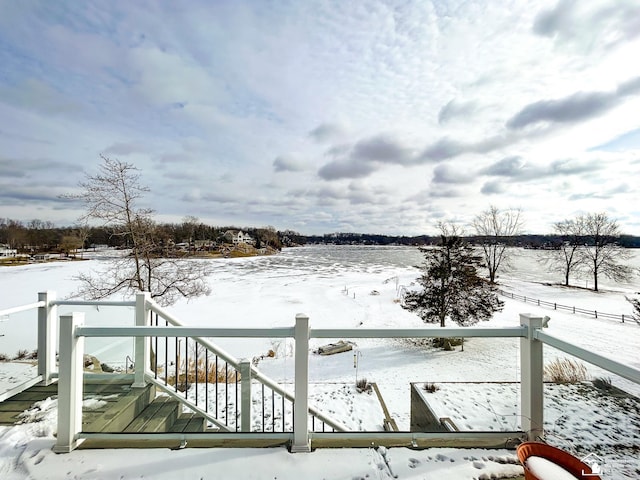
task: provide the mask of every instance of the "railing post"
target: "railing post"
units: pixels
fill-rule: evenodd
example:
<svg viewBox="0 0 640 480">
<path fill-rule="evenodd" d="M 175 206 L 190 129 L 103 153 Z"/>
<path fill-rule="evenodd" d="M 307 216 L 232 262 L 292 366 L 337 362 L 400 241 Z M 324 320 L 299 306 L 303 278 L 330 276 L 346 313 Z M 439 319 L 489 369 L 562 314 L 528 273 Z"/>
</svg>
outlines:
<svg viewBox="0 0 640 480">
<path fill-rule="evenodd" d="M 75 312 L 70 315 L 60 316 L 60 363 L 58 383 L 58 410 L 57 439 L 52 451 L 59 453 L 68 453 L 75 449 L 81 441 L 76 436 L 81 432 L 82 420 L 83 372 L 84 337 L 77 337 L 75 333 L 77 327 L 84 324 L 84 313 Z"/>
<path fill-rule="evenodd" d="M 38 293 L 38 301 L 42 301 L 46 304 L 38 309 L 38 354 L 38 375 L 41 375 L 43 379 L 40 385 L 48 385 L 52 383 L 52 374 L 56 367 L 57 327 L 57 306 L 51 304 L 56 298 L 56 293 L 52 291 Z"/>
<path fill-rule="evenodd" d="M 142 388 L 146 386 L 145 375 L 149 359 L 149 347 L 150 339 L 145 337 L 136 337 L 134 343 L 135 347 L 134 358 L 135 377 L 132 387 L 137 388 Z M 141 292 L 136 294 L 135 321 L 135 326 L 146 326 L 150 324 L 147 306 L 146 304 L 150 296 L 149 292 Z"/>
<path fill-rule="evenodd" d="M 308 349 L 309 351 L 309 317 L 304 314 L 297 314 L 294 331 L 295 349 L 295 390 L 293 443 L 291 447 L 291 453 L 304 452 L 311 452 L 308 424 L 308 388 L 309 366 Z"/>
<path fill-rule="evenodd" d="M 251 362 L 246 359 L 242 359 L 239 364 L 239 370 L 241 378 L 241 432 L 250 432 L 251 428 L 251 410 L 252 406 L 251 391 Z"/>
<path fill-rule="evenodd" d="M 520 324 L 527 327 L 527 337 L 521 338 L 520 343 L 521 369 L 521 423 L 523 431 L 527 434 L 528 440 L 533 441 L 543 436 L 543 343 L 534 338 L 534 330 L 543 328 L 543 317 L 535 317 L 530 314 L 520 314 Z"/>
</svg>

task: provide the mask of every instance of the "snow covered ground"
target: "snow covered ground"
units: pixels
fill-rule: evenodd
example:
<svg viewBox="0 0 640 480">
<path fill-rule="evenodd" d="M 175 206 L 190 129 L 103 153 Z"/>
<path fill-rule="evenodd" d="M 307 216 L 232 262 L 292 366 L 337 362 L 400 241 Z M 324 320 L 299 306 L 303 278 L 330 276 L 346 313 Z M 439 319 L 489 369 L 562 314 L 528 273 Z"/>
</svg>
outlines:
<svg viewBox="0 0 640 480">
<path fill-rule="evenodd" d="M 55 399 L 30 414 L 41 422 L 0 428 L 0 479 L 61 478 L 157 478 L 164 479 L 187 478 L 389 478 L 504 478 L 522 472 L 510 451 L 435 449 L 416 451 L 406 449 L 320 450 L 310 454 L 291 455 L 282 449 L 256 450 L 194 450 L 77 451 L 67 455 L 52 454 L 55 411 Z M 211 278 L 211 296 L 179 303 L 169 309 L 186 324 L 208 326 L 292 326 L 296 313 L 307 313 L 312 327 L 419 327 L 425 324 L 397 304 L 398 292 L 411 286 L 418 273 L 412 266 L 422 262 L 416 250 L 397 247 L 308 247 L 288 249 L 278 256 L 217 260 Z M 442 385 L 440 396 L 448 392 L 453 408 L 469 418 L 471 428 L 496 419 L 487 409 L 500 413 L 512 411 L 515 394 L 507 388 L 498 392 L 486 387 L 475 395 L 453 390 L 445 382 L 519 382 L 519 343 L 517 339 L 470 339 L 465 342 L 464 350 L 444 351 L 414 345 L 402 340 L 355 340 L 358 365 L 356 372 L 353 351 L 332 356 L 310 355 L 312 403 L 328 406 L 353 429 L 376 429 L 382 422 L 372 397 L 354 392 L 355 376 L 376 382 L 390 411 L 401 429 L 409 429 L 409 382 L 435 382 Z M 634 323 L 571 314 L 506 299 L 504 310 L 482 326 L 518 326 L 520 312 L 551 316 L 549 333 L 628 364 L 640 369 L 640 326 Z M 620 286 L 601 279 L 599 292 L 557 286 L 561 276 L 550 276 L 536 259 L 545 252 L 520 250 L 512 271 L 503 274 L 499 280 L 505 290 L 529 297 L 611 313 L 630 315 L 631 309 L 624 297 L 640 291 L 640 277 Z M 558 419 L 565 418 L 557 444 L 562 447 L 582 442 L 589 430 L 598 431 L 597 439 L 612 431 L 601 422 L 627 421 L 629 452 L 639 452 L 637 411 L 588 399 L 549 392 L 547 420 L 558 426 Z M 78 272 L 103 268 L 102 258 L 83 262 L 67 262 L 0 268 L 0 291 L 5 292 L 0 309 L 37 301 L 37 291 L 56 290 L 59 298 L 70 296 L 76 287 L 72 277 Z M 238 357 L 253 358 L 274 349 L 277 355 L 260 361 L 260 370 L 287 384 L 293 380 L 292 341 L 272 339 L 218 339 L 218 344 Z M 14 354 L 19 348 L 35 349 L 35 314 L 23 313 L 0 321 L 0 353 Z M 88 351 L 108 364 L 123 365 L 132 341 L 107 342 L 88 344 Z M 131 322 L 134 310 L 103 308 L 86 308 L 88 324 Z M 618 456 L 606 449 L 597 453 L 625 466 L 616 469 L 609 478 L 636 478 L 637 456 L 626 463 L 627 450 Z M 614 385 L 639 396 L 640 386 L 589 366 L 589 375 L 612 377 Z M 545 346 L 545 362 L 567 355 Z M 491 406 L 484 409 L 474 405 L 474 399 L 491 395 Z M 5 364 L 0 364 L 0 380 L 11 375 Z M 590 280 L 574 279 L 574 284 L 584 288 Z M 633 266 L 640 267 L 640 254 L 634 253 Z M 311 349 L 328 342 L 312 339 Z M 599 408 L 607 408 L 608 415 L 592 414 Z M 602 442 L 590 442 L 593 449 L 601 448 Z M 517 416 L 499 422 L 517 423 Z"/>
</svg>

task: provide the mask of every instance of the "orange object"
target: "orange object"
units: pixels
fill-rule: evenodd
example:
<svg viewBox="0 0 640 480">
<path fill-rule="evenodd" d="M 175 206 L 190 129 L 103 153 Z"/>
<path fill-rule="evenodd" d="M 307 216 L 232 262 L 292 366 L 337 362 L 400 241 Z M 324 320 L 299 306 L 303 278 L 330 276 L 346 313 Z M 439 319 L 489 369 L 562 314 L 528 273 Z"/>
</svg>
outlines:
<svg viewBox="0 0 640 480">
<path fill-rule="evenodd" d="M 526 461 L 530 457 L 534 456 L 541 457 L 549 461 L 554 463 L 573 475 L 578 479 L 585 480 L 601 480 L 600 476 L 592 473 L 591 467 L 569 453 L 553 446 L 540 442 L 524 442 L 517 447 L 517 455 L 524 468 L 526 480 L 541 480 L 528 469 Z"/>
</svg>

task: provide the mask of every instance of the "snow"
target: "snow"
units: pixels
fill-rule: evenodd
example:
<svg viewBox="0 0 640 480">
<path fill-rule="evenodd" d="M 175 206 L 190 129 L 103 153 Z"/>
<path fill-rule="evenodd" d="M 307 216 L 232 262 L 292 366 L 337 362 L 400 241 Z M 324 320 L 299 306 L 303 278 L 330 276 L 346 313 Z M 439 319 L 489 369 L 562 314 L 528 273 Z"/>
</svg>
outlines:
<svg viewBox="0 0 640 480">
<path fill-rule="evenodd" d="M 372 478 L 506 478 L 522 473 L 513 451 L 465 449 L 322 449 L 309 454 L 290 454 L 284 449 L 247 449 L 121 450 L 77 451 L 64 455 L 52 454 L 56 399 L 50 399 L 24 416 L 38 421 L 0 429 L 0 479 L 91 478 L 159 478 L 316 478 L 339 479 Z M 291 326 L 297 313 L 308 313 L 312 328 L 422 327 L 421 319 L 398 306 L 398 291 L 412 287 L 421 258 L 417 250 L 398 247 L 308 247 L 286 250 L 278 256 L 215 260 L 211 296 L 178 303 L 168 310 L 188 325 L 252 327 Z M 519 339 L 470 339 L 450 353 L 421 346 L 406 340 L 344 339 L 354 343 L 355 351 L 329 356 L 310 354 L 310 403 L 339 419 L 353 430 L 382 430 L 382 411 L 375 395 L 355 392 L 355 378 L 376 382 L 392 416 L 402 431 L 410 426 L 409 382 L 436 382 L 441 389 L 432 396 L 443 400 L 443 415 L 473 430 L 509 429 L 518 424 L 518 394 L 519 370 Z M 564 390 L 549 386 L 545 395 L 545 429 L 552 444 L 571 450 L 580 444 L 619 467 L 615 472 L 622 478 L 635 478 L 640 464 L 632 454 L 640 445 L 639 412 L 629 405 L 574 391 L 571 385 Z M 549 333 L 640 369 L 640 328 L 637 324 L 562 312 L 505 298 L 505 309 L 489 322 L 483 322 L 479 327 L 518 326 L 520 312 L 550 316 Z M 620 285 L 601 279 L 599 292 L 558 286 L 562 276 L 550 276 L 536 259 L 546 253 L 522 250 L 511 271 L 500 276 L 501 288 L 519 295 L 603 312 L 629 315 L 632 311 L 625 297 L 640 291 L 639 279 Z M 56 290 L 59 299 L 68 297 L 77 287 L 72 276 L 104 267 L 104 256 L 83 262 L 66 262 L 0 268 L 0 291 L 12 293 L 4 297 L 0 309 L 35 302 L 39 291 Z M 293 345 L 290 339 L 215 339 L 215 343 L 239 358 L 263 357 L 258 368 L 293 391 Z M 35 313 L 26 311 L 0 320 L 0 352 L 12 355 L 19 349 L 35 349 Z M 90 340 L 86 351 L 108 364 L 123 367 L 132 347 L 131 340 Z M 132 324 L 133 308 L 72 308 L 86 312 L 88 324 Z M 587 364 L 591 377 L 611 377 L 615 386 L 640 396 L 640 386 Z M 0 387 L 30 373 L 16 371 L 15 363 L 0 363 Z M 545 362 L 568 355 L 545 346 Z M 310 339 L 311 351 L 333 339 Z M 633 266 L 640 267 L 640 254 L 634 252 Z M 585 287 L 585 279 L 573 279 L 573 284 Z M 71 312 L 72 307 L 59 307 L 59 313 Z M 89 406 L 98 404 L 102 398 L 89 399 Z M 622 453 L 616 451 L 612 444 L 623 444 Z M 273 358 L 265 355 L 270 349 L 277 353 Z"/>
<path fill-rule="evenodd" d="M 542 480 L 577 480 L 575 476 L 570 473 L 563 468 L 548 460 L 542 457 L 530 456 L 526 462 L 528 467 L 535 476 Z"/>
<path fill-rule="evenodd" d="M 31 378 L 37 376 L 37 366 L 33 364 L 33 362 L 5 362 L 0 364 L 0 393 L 4 392 L 16 387 Z"/>
</svg>

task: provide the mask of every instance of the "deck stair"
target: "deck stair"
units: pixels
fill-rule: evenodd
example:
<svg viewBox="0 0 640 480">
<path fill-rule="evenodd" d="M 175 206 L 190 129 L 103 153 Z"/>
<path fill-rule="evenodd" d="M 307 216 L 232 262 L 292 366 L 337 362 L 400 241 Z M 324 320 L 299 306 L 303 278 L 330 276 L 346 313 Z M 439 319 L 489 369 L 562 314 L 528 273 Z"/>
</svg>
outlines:
<svg viewBox="0 0 640 480">
<path fill-rule="evenodd" d="M 191 413 L 183 413 L 181 404 L 176 400 L 164 395 L 157 395 L 155 386 L 149 385 L 143 388 L 131 388 L 131 376 L 115 375 L 111 378 L 95 378 L 85 375 L 84 393 L 83 422 L 82 431 L 86 433 L 201 433 L 207 431 L 204 417 Z M 10 425 L 24 422 L 22 413 L 28 410 L 37 409 L 37 403 L 50 398 L 55 399 L 58 393 L 57 383 L 46 386 L 35 386 L 0 403 L 0 425 Z"/>
</svg>

